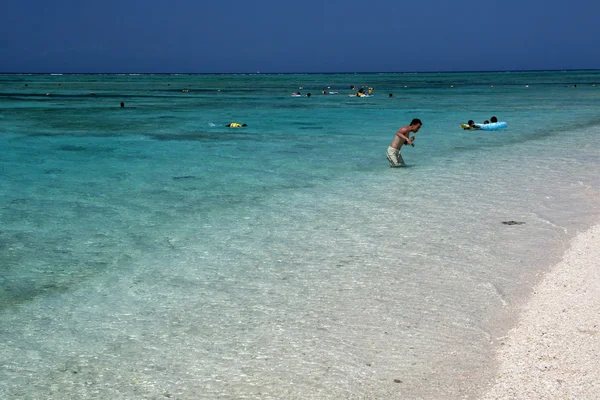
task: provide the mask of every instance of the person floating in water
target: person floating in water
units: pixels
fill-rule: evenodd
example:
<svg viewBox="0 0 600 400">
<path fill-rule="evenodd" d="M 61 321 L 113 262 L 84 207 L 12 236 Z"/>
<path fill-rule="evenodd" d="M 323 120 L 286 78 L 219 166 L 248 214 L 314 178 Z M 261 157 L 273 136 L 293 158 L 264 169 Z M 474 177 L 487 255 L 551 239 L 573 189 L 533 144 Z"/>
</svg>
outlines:
<svg viewBox="0 0 600 400">
<path fill-rule="evenodd" d="M 367 97 L 372 95 L 374 89 L 372 88 L 368 88 L 368 90 L 366 92 L 364 87 L 362 87 L 356 92 L 355 96 L 360 97 Z"/>
<path fill-rule="evenodd" d="M 473 120 L 469 120 L 465 126 L 465 124 L 461 124 L 461 127 L 466 130 L 479 129 L 480 129 L 480 126 L 476 124 L 475 124 Z"/>
<path fill-rule="evenodd" d="M 231 124 L 226 125 L 226 127 L 235 128 L 245 127 L 248 125 L 246 124 L 242 124 L 235 122 L 229 123 Z"/>
<path fill-rule="evenodd" d="M 124 108 L 125 106 L 124 102 L 121 102 L 120 105 L 121 108 Z"/>
<path fill-rule="evenodd" d="M 406 165 L 400 153 L 402 145 L 406 144 L 414 146 L 413 141 L 415 140 L 415 136 L 409 137 L 411 133 L 417 133 L 423 124 L 420 119 L 416 118 L 411 121 L 410 125 L 402 127 L 398 130 L 391 144 L 387 150 L 386 155 L 391 167 L 401 167 Z"/>
</svg>

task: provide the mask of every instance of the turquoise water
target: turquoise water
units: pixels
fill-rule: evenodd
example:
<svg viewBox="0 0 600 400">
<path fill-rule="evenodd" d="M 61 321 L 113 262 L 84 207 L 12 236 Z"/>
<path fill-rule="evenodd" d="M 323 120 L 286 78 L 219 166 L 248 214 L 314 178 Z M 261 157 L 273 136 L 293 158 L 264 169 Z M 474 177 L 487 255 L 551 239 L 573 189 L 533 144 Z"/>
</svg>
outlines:
<svg viewBox="0 0 600 400">
<path fill-rule="evenodd" d="M 492 353 L 531 284 L 560 257 L 570 238 L 599 219 L 600 71 L 572 72 L 327 75 L 0 75 L 0 194 L 0 355 L 0 393 L 2 398 L 183 398 L 472 398 L 493 373 Z M 408 168 L 390 169 L 384 153 L 398 128 L 417 116 L 424 122 L 413 147 L 402 150 Z M 470 119 L 480 122 L 495 115 L 509 127 L 496 132 L 464 131 L 458 125 Z M 349 97 L 351 85 L 376 88 L 372 98 Z M 232 120 L 249 125 L 239 130 L 224 127 Z M 297 90 L 312 97 L 290 97 Z M 339 95 L 321 95 L 323 88 Z M 510 219 L 525 224 L 504 225 Z"/>
</svg>

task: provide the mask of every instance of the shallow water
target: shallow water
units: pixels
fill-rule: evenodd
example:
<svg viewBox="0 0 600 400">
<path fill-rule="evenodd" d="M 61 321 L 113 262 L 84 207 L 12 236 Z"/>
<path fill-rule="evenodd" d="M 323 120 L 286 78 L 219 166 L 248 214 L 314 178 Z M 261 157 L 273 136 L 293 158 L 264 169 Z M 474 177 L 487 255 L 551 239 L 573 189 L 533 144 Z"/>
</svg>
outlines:
<svg viewBox="0 0 600 400">
<path fill-rule="evenodd" d="M 1 157 L 0 304 L 0 393 L 9 398 L 428 398 L 472 396 L 489 375 L 495 340 L 504 333 L 529 285 L 561 255 L 569 238 L 598 220 L 600 132 L 598 71 L 573 72 L 446 74 L 296 75 L 0 75 L 0 125 Z M 408 168 L 390 169 L 384 153 L 396 130 L 418 116 L 424 123 L 413 147 L 402 150 Z M 508 123 L 508 129 L 492 132 L 464 131 L 457 126 L 470 118 L 481 122 L 493 115 Z M 348 97 L 350 85 L 375 87 L 375 97 Z M 249 124 L 240 130 L 225 127 L 231 120 Z M 298 88 L 312 97 L 291 98 Z M 340 95 L 320 95 L 323 87 Z M 503 225 L 511 219 L 525 224 Z"/>
</svg>

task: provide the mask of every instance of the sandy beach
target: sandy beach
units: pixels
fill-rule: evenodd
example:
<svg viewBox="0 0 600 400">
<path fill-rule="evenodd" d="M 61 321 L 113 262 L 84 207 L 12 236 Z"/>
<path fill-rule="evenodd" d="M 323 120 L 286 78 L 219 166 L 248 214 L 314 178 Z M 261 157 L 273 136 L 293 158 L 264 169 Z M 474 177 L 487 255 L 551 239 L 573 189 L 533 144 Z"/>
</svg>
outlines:
<svg viewBox="0 0 600 400">
<path fill-rule="evenodd" d="M 505 338 L 500 338 L 501 346 L 497 355 L 499 366 L 495 381 L 482 400 L 497 399 L 600 399 L 600 224 L 575 237 L 560 263 L 553 267 L 540 283 L 535 287 L 531 298 L 523 309 L 517 325 Z"/>
</svg>

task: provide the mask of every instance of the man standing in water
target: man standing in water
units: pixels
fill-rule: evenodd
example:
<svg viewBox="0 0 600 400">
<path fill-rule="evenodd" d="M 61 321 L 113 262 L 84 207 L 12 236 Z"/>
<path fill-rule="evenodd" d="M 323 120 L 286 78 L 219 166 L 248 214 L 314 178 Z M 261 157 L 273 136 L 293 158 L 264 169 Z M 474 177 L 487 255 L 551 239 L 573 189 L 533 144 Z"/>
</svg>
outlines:
<svg viewBox="0 0 600 400">
<path fill-rule="evenodd" d="M 413 143 L 415 136 L 410 137 L 410 133 L 417 133 L 422 125 L 421 119 L 414 118 L 408 126 L 401 127 L 397 132 L 391 144 L 387 150 L 387 159 L 389 160 L 391 167 L 397 167 L 406 166 L 400 153 L 402 145 L 405 144 L 413 145 Z"/>
</svg>

